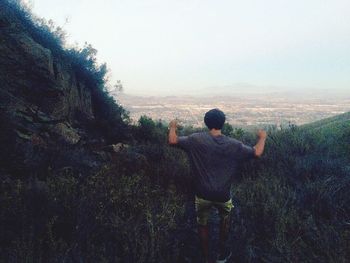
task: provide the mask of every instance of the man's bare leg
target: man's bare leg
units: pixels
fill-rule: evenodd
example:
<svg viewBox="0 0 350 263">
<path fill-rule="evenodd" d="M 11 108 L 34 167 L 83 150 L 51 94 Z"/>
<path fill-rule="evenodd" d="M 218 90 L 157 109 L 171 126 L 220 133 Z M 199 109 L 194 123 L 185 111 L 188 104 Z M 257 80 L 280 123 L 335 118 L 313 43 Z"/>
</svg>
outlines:
<svg viewBox="0 0 350 263">
<path fill-rule="evenodd" d="M 207 225 L 199 225 L 198 228 L 198 232 L 200 240 L 202 251 L 205 258 L 206 262 L 209 262 L 209 229 Z"/>
<path fill-rule="evenodd" d="M 226 243 L 228 236 L 230 224 L 230 216 L 225 216 L 227 217 L 222 218 L 220 222 L 219 245 L 219 252 L 220 258 L 225 256 L 225 249 Z"/>
</svg>

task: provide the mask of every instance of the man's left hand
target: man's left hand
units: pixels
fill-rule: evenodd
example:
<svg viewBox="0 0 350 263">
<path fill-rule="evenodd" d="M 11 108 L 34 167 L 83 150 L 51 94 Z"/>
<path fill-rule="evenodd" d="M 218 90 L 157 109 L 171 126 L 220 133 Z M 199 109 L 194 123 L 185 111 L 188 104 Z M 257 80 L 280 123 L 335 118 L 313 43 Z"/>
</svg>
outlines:
<svg viewBox="0 0 350 263">
<path fill-rule="evenodd" d="M 177 123 L 178 125 L 177 120 L 172 120 L 169 125 L 170 128 L 177 128 Z"/>
</svg>

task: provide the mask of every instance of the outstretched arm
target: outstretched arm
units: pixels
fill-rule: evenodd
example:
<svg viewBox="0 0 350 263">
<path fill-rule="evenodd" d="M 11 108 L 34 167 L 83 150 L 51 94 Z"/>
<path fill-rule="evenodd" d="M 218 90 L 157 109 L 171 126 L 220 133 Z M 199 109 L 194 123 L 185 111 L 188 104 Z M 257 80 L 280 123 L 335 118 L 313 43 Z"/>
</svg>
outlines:
<svg viewBox="0 0 350 263">
<path fill-rule="evenodd" d="M 169 125 L 169 126 L 168 143 L 172 145 L 177 144 L 178 140 L 178 137 L 176 133 L 177 126 L 177 122 L 176 120 L 172 120 Z"/>
<path fill-rule="evenodd" d="M 254 146 L 255 152 L 255 156 L 257 157 L 261 157 L 264 151 L 266 138 L 267 138 L 267 134 L 266 131 L 262 130 L 259 130 L 257 136 L 258 134 L 258 141 L 256 145 Z"/>
</svg>

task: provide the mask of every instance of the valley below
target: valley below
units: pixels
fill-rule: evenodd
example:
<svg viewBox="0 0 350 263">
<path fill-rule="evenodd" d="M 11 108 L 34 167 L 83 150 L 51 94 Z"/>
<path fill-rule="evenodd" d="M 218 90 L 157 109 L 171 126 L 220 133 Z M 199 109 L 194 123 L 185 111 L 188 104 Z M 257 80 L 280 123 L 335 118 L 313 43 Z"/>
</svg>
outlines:
<svg viewBox="0 0 350 263">
<path fill-rule="evenodd" d="M 145 115 L 150 117 L 155 120 L 159 120 L 167 122 L 175 118 L 179 119 L 182 124 L 197 127 L 203 127 L 203 117 L 205 112 L 213 108 L 219 108 L 226 113 L 227 121 L 232 125 L 237 127 L 277 125 L 275 126 L 285 125 L 290 123 L 300 125 L 341 114 L 350 110 L 350 95 L 338 97 L 334 96 L 328 96 L 318 97 L 311 94 L 290 94 L 284 93 L 279 94 L 232 96 L 207 96 L 203 97 L 187 96 L 150 96 L 146 97 L 123 94 L 118 94 L 116 97 L 119 103 L 125 107 L 130 112 L 130 116 L 133 121 L 137 122 L 141 116 Z"/>
</svg>

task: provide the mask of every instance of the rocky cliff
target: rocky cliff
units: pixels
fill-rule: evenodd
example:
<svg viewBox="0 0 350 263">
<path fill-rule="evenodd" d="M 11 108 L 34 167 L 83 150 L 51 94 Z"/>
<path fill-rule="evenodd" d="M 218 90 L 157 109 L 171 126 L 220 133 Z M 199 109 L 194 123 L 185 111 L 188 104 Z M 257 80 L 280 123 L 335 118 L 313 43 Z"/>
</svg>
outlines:
<svg viewBox="0 0 350 263">
<path fill-rule="evenodd" d="M 47 174 L 47 169 L 51 169 L 61 159 L 58 155 L 63 155 L 62 148 L 69 149 L 86 146 L 87 140 L 94 141 L 102 141 L 101 137 L 95 138 L 84 125 L 95 120 L 95 113 L 93 109 L 93 97 L 92 84 L 78 72 L 68 55 L 63 52 L 56 52 L 43 42 L 34 30 L 29 29 L 36 25 L 29 18 L 24 16 L 7 1 L 0 1 L 0 110 L 1 128 L 0 135 L 1 145 L 6 147 L 1 150 L 0 156 L 3 173 L 13 173 L 21 177 L 30 174 L 37 176 L 42 170 L 42 174 Z M 65 161 L 63 166 L 75 156 L 70 153 L 70 157 L 64 156 Z M 96 162 L 86 161 L 87 169 Z"/>
</svg>

